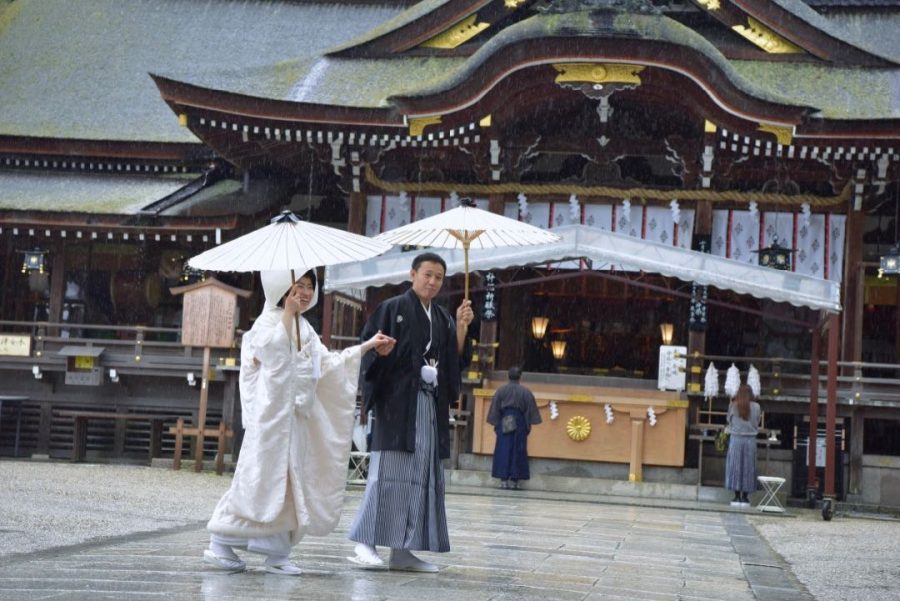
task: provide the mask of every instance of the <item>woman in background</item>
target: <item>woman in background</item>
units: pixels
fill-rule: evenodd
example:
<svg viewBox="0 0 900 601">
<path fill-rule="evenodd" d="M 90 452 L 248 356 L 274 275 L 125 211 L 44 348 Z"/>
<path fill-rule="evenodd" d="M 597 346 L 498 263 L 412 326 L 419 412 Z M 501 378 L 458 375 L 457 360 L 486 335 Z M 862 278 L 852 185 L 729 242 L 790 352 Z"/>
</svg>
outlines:
<svg viewBox="0 0 900 601">
<path fill-rule="evenodd" d="M 760 405 L 754 400 L 751 388 L 745 384 L 740 386 L 737 394 L 728 407 L 727 420 L 730 436 L 726 462 L 725 487 L 735 493 L 730 505 L 749 507 L 749 493 L 756 490 L 757 483 L 756 466 L 757 448 L 756 439 L 760 425 L 761 413 Z"/>
</svg>

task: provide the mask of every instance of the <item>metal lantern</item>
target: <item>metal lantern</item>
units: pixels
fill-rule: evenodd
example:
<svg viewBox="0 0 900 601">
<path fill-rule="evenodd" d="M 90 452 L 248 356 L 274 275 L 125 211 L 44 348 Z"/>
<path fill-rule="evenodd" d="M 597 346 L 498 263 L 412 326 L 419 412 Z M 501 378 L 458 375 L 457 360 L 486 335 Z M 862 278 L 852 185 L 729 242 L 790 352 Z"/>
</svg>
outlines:
<svg viewBox="0 0 900 601">
<path fill-rule="evenodd" d="M 771 245 L 758 251 L 759 257 L 759 266 L 768 267 L 779 270 L 791 271 L 791 261 L 792 249 L 780 246 L 777 237 L 775 237 Z"/>
<path fill-rule="evenodd" d="M 880 266 L 878 272 L 878 277 L 882 277 L 885 275 L 895 275 L 900 274 L 900 245 L 896 245 L 884 255 L 880 257 Z"/>
<path fill-rule="evenodd" d="M 23 251 L 24 257 L 21 273 L 25 274 L 36 273 L 45 274 L 46 258 L 46 252 L 40 249 L 36 249 L 32 251 Z"/>
</svg>

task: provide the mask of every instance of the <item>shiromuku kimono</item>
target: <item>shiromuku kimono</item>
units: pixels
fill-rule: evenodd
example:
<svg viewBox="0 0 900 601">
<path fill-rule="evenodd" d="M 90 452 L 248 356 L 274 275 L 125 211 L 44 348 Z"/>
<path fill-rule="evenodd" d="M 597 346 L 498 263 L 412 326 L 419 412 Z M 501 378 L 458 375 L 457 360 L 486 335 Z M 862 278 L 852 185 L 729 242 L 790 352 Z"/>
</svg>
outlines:
<svg viewBox="0 0 900 601">
<path fill-rule="evenodd" d="M 290 272 L 261 272 L 266 301 L 265 308 L 242 341 L 240 388 L 244 436 L 238 463 L 231 486 L 219 502 L 207 526 L 215 541 L 261 553 L 284 555 L 307 534 L 325 536 L 338 524 L 343 502 L 353 426 L 360 361 L 360 347 L 356 346 L 337 352 L 328 352 L 307 320 L 300 316 L 301 351 L 297 353 L 294 327 L 289 335 L 282 323 L 283 310 L 276 305 L 292 285 Z M 308 309 L 315 305 L 319 294 L 317 286 L 312 301 Z"/>
<path fill-rule="evenodd" d="M 510 382 L 495 392 L 487 417 L 487 422 L 495 427 L 496 439 L 492 467 L 492 477 L 504 480 L 526 480 L 530 478 L 527 448 L 527 437 L 533 424 L 541 423 L 541 419 L 534 396 L 530 390 L 516 382 Z"/>
</svg>

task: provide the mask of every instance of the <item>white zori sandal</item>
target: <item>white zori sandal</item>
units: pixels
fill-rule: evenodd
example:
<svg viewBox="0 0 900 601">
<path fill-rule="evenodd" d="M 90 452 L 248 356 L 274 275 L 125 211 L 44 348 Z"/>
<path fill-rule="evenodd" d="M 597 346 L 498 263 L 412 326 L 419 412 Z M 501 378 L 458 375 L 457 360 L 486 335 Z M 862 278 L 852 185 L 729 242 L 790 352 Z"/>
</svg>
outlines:
<svg viewBox="0 0 900 601">
<path fill-rule="evenodd" d="M 302 572 L 301 568 L 295 564 L 287 557 L 270 557 L 265 560 L 265 570 L 267 573 L 292 576 L 299 576 Z"/>
<path fill-rule="evenodd" d="M 206 549 L 203 553 L 204 561 L 218 569 L 233 572 L 241 572 L 246 570 L 246 563 L 238 558 L 236 555 L 233 557 L 227 557 L 214 553 L 211 549 Z"/>
<path fill-rule="evenodd" d="M 378 555 L 374 547 L 361 543 L 360 543 L 355 546 L 355 556 L 348 556 L 347 559 L 353 563 L 368 568 L 384 566 L 384 562 Z"/>
</svg>

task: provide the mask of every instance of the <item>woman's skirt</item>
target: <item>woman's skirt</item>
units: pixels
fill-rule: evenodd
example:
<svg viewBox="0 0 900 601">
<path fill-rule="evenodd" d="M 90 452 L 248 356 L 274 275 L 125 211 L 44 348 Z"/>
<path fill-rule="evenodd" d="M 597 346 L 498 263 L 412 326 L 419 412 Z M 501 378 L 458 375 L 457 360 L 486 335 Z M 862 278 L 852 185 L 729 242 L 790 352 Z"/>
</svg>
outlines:
<svg viewBox="0 0 900 601">
<path fill-rule="evenodd" d="M 349 539 L 374 546 L 441 552 L 450 551 L 444 498 L 445 494 L 444 473 L 439 456 L 437 427 L 432 393 L 420 389 L 417 400 L 415 452 L 393 451 L 376 451 L 371 453 L 368 478 L 364 498 L 349 532 Z"/>
<path fill-rule="evenodd" d="M 725 488 L 734 491 L 752 492 L 756 490 L 757 486 L 756 460 L 757 456 L 756 436 L 741 436 L 731 435 L 726 459 L 725 480 Z"/>
</svg>

